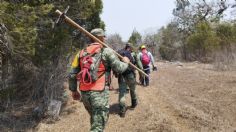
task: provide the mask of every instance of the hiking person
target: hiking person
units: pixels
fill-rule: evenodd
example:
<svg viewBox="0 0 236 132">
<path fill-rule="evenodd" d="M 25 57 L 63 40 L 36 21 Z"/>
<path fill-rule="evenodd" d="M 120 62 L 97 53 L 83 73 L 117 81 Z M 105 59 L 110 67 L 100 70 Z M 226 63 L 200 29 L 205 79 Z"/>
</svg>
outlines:
<svg viewBox="0 0 236 132">
<path fill-rule="evenodd" d="M 150 53 L 152 52 L 147 51 L 146 46 L 144 45 L 142 45 L 140 49 L 141 49 L 141 51 L 138 55 L 138 57 L 142 64 L 142 68 L 145 73 L 149 75 L 150 73 L 150 64 L 152 65 L 153 71 L 157 70 L 156 66 L 154 64 L 154 59 L 152 54 Z M 141 76 L 141 84 L 144 86 L 149 86 L 149 77 L 143 76 Z"/>
<path fill-rule="evenodd" d="M 136 82 L 135 73 L 134 69 L 129 66 L 129 67 L 126 71 L 121 74 L 118 74 L 119 93 L 119 98 L 120 114 L 119 112 L 120 117 L 125 117 L 126 109 L 127 111 L 125 100 L 125 96 L 127 92 L 127 90 L 131 91 L 129 92 L 131 97 L 131 108 L 134 109 L 136 107 L 137 103 L 137 98 L 135 88 L 136 90 Z M 131 63 L 135 64 L 135 60 L 131 54 L 131 47 L 129 43 L 127 44 L 126 44 L 125 48 L 118 51 L 119 54 L 125 57 L 128 57 Z"/>
<path fill-rule="evenodd" d="M 140 59 L 141 49 L 141 45 L 138 49 L 138 51 L 135 56 L 136 64 L 136 65 L 139 69 L 143 70 L 143 68 L 142 63 Z M 142 84 L 142 77 L 143 77 L 142 73 L 138 72 L 139 76 L 139 84 Z"/>
<path fill-rule="evenodd" d="M 100 44 L 92 40 L 92 43 L 88 45 L 85 49 L 81 50 L 75 57 L 72 63 L 71 70 L 69 77 L 69 88 L 72 92 L 72 96 L 74 100 L 80 100 L 80 97 L 83 103 L 85 108 L 88 112 L 90 116 L 90 124 L 91 126 L 90 131 L 92 132 L 103 131 L 105 127 L 106 122 L 108 121 L 109 107 L 109 82 L 108 78 L 112 69 L 114 71 L 118 73 L 123 73 L 128 67 L 129 59 L 126 57 L 122 58 L 123 63 L 119 59 L 110 48 L 105 48 Z M 100 40 L 104 43 L 105 36 L 104 32 L 101 28 L 96 28 L 91 31 L 91 33 Z M 77 90 L 77 80 L 79 83 L 79 88 L 80 94 Z"/>
<path fill-rule="evenodd" d="M 138 52 L 135 52 L 133 49 L 135 48 L 131 47 L 131 54 L 134 59 L 134 63 L 139 69 L 143 70 L 142 67 L 141 61 L 138 59 Z M 135 79 L 136 77 L 136 72 L 135 73 Z M 138 72 L 141 74 L 143 73 Z M 133 70 L 137 71 L 135 69 Z"/>
</svg>

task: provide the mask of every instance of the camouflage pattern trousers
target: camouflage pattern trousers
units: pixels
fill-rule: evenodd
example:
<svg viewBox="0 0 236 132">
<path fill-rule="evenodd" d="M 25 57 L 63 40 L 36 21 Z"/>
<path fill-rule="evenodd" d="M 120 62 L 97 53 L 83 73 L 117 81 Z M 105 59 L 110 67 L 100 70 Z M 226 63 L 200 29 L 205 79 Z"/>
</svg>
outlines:
<svg viewBox="0 0 236 132">
<path fill-rule="evenodd" d="M 136 83 L 135 74 L 132 72 L 126 75 L 119 75 L 118 79 L 119 87 L 119 99 L 120 111 L 123 112 L 126 110 L 125 97 L 125 96 L 127 92 L 127 87 L 129 87 L 131 99 L 131 101 L 133 100 L 137 100 L 136 93 L 135 88 L 136 90 Z"/>
<path fill-rule="evenodd" d="M 85 91 L 87 92 L 82 91 L 81 93 L 82 97 L 82 101 L 84 105 L 84 106 L 90 115 L 90 121 L 91 127 L 90 132 L 103 132 L 104 128 L 105 128 L 105 124 L 107 123 L 109 115 L 109 88 L 107 85 L 103 91 Z"/>
</svg>

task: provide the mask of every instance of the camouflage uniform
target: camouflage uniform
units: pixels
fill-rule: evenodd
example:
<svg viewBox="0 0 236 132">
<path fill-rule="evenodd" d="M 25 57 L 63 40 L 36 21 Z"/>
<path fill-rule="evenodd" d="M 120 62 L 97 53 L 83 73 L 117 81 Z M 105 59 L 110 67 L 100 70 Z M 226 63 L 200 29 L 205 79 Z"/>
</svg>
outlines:
<svg viewBox="0 0 236 132">
<path fill-rule="evenodd" d="M 133 68 L 129 67 L 123 74 L 119 74 L 118 76 L 119 92 L 119 98 L 120 112 L 120 116 L 123 117 L 125 116 L 126 108 L 125 100 L 126 102 L 125 96 L 127 92 L 129 86 L 130 93 L 132 106 L 131 104 L 132 109 L 133 108 L 136 107 L 137 103 L 137 99 L 135 89 L 136 91 L 136 79 L 135 72 Z M 122 56 L 125 56 L 131 59 L 130 60 L 134 65 L 135 63 L 135 59 L 131 52 L 127 50 L 126 49 L 126 48 L 130 46 L 127 44 L 125 49 L 124 49 L 119 52 Z"/>
<path fill-rule="evenodd" d="M 135 64 L 138 68 L 142 70 L 143 69 L 141 60 L 138 58 L 138 53 L 132 52 L 131 54 L 135 60 Z"/>
<path fill-rule="evenodd" d="M 139 54 L 141 53 L 137 52 L 139 53 L 132 52 L 132 56 L 133 56 L 135 60 L 135 64 L 139 69 L 143 70 L 143 68 L 141 60 L 139 58 Z M 138 72 L 139 78 L 139 83 L 141 83 L 143 75 L 141 72 Z"/>
<path fill-rule="evenodd" d="M 136 81 L 134 72 L 124 75 L 120 74 L 118 78 L 119 88 L 119 97 L 120 111 L 121 113 L 119 114 L 124 114 L 126 110 L 125 97 L 125 96 L 127 92 L 126 89 L 127 91 L 127 86 L 129 87 L 131 99 L 132 106 L 130 107 L 135 107 L 137 103 L 137 98 L 135 90 L 136 90 Z"/>
<path fill-rule="evenodd" d="M 82 99 L 82 101 L 91 118 L 90 119 L 91 128 L 90 131 L 93 132 L 101 132 L 104 130 L 106 122 L 108 121 L 109 109 L 109 89 L 108 89 L 110 84 L 109 84 L 107 80 L 105 86 L 105 87 L 103 91 L 81 91 Z M 105 77 L 106 75 L 106 81 L 109 76 L 111 69 L 119 73 L 123 72 L 127 69 L 128 65 L 128 64 L 121 62 L 113 52 L 110 48 L 103 48 L 102 51 L 102 60 L 104 63 L 106 70 Z M 77 81 L 75 77 L 70 77 L 69 86 L 70 90 L 72 91 L 76 91 L 77 87 Z M 79 66 L 77 67 L 72 69 L 70 75 L 74 76 L 80 71 Z M 77 55 L 76 57 L 79 59 Z"/>
<path fill-rule="evenodd" d="M 138 60 L 138 53 L 134 52 L 131 53 L 131 54 L 135 61 L 135 65 L 140 69 L 143 70 L 142 62 L 141 62 L 139 58 Z M 139 73 L 139 77 L 142 76 L 142 73 L 138 72 Z M 136 72 L 134 72 L 135 74 L 135 80 L 137 76 L 136 77 Z M 136 70 L 135 69 L 135 71 L 136 71 Z"/>
</svg>

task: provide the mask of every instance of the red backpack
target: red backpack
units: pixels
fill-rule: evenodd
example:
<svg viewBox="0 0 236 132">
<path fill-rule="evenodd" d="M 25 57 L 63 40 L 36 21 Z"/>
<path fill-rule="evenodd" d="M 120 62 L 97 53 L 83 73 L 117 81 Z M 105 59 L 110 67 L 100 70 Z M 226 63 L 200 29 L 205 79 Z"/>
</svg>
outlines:
<svg viewBox="0 0 236 132">
<path fill-rule="evenodd" d="M 77 80 L 79 80 L 81 84 L 82 83 L 88 85 L 92 84 L 105 74 L 105 68 L 103 63 L 102 62 L 101 54 L 101 49 L 100 44 L 95 43 L 95 44 L 92 45 L 86 48 L 80 52 L 80 59 L 79 57 L 80 62 L 80 66 L 81 70 L 77 75 Z"/>
<path fill-rule="evenodd" d="M 145 66 L 149 65 L 150 61 L 150 56 L 149 58 L 148 52 L 142 51 L 141 61 L 144 66 Z"/>
</svg>

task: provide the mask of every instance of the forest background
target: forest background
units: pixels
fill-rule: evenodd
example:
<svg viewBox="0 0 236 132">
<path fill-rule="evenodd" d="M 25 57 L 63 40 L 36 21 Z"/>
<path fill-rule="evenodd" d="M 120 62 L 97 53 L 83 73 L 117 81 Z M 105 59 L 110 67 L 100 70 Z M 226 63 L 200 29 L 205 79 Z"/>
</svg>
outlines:
<svg viewBox="0 0 236 132">
<path fill-rule="evenodd" d="M 89 31 L 98 27 L 105 29 L 105 23 L 101 20 L 100 15 L 102 13 L 103 5 L 102 0 L 89 0 L 81 2 L 81 0 L 59 1 L 37 0 L 28 1 L 20 0 L 11 0 L 9 1 L 1 1 L 0 6 L 0 112 L 9 111 L 16 108 L 16 104 L 35 104 L 31 107 L 39 106 L 46 107 L 49 101 L 53 99 L 65 101 L 66 97 L 63 83 L 66 81 L 71 59 L 78 51 L 86 46 L 90 39 L 79 31 L 63 23 L 57 25 L 53 22 L 59 17 L 55 13 L 56 8 L 62 11 L 69 5 L 71 5 L 67 15 L 82 26 Z M 145 44 L 159 62 L 160 60 L 175 61 L 197 61 L 205 63 L 213 63 L 217 70 L 236 70 L 236 21 L 234 11 L 228 20 L 224 20 L 224 12 L 230 8 L 234 10 L 236 3 L 230 3 L 226 0 L 207 1 L 203 0 L 176 0 L 176 6 L 173 10 L 173 19 L 167 25 L 162 27 L 155 32 L 142 34 L 134 29 L 128 41 L 133 44 L 134 50 L 137 51 L 140 45 Z M 123 42 L 121 36 L 117 33 L 107 35 L 107 43 L 116 50 L 123 48 L 127 42 Z"/>
</svg>

